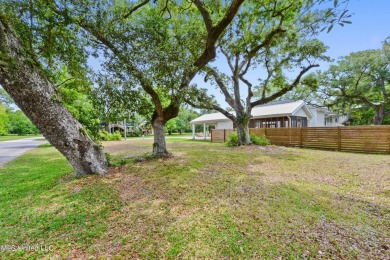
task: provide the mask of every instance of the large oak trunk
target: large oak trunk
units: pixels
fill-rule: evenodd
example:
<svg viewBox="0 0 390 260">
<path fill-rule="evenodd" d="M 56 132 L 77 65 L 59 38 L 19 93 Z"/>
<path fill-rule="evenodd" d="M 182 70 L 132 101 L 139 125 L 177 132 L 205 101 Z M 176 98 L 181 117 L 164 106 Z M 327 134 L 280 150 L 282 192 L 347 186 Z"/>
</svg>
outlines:
<svg viewBox="0 0 390 260">
<path fill-rule="evenodd" d="M 91 140 L 81 125 L 69 112 L 61 102 L 59 96 L 54 87 L 44 76 L 39 66 L 30 55 L 25 55 L 29 52 L 24 48 L 12 29 L 5 22 L 0 15 L 0 83 L 11 96 L 19 107 L 31 120 L 39 129 L 49 142 L 53 145 L 66 157 L 73 167 L 76 172 L 80 174 L 90 174 L 95 173 L 103 175 L 107 173 L 107 161 L 103 152 L 96 143 Z"/>
<path fill-rule="evenodd" d="M 236 122 L 236 126 L 238 138 L 239 145 L 243 145 L 250 144 L 251 142 L 250 137 L 248 124 L 244 124 L 239 122 Z"/>
<path fill-rule="evenodd" d="M 382 125 L 385 115 L 385 105 L 381 105 L 380 107 L 376 109 L 374 119 L 374 125 Z"/>
<path fill-rule="evenodd" d="M 166 123 L 163 119 L 156 117 L 152 122 L 154 133 L 154 134 L 153 155 L 157 156 L 161 156 L 169 154 L 168 153 L 166 146 L 165 133 L 165 123 Z"/>
<path fill-rule="evenodd" d="M 237 111 L 237 115 L 236 119 L 235 124 L 237 131 L 239 145 L 244 145 L 249 144 L 251 143 L 249 131 L 249 117 L 247 114 L 243 113 L 238 113 Z"/>
</svg>

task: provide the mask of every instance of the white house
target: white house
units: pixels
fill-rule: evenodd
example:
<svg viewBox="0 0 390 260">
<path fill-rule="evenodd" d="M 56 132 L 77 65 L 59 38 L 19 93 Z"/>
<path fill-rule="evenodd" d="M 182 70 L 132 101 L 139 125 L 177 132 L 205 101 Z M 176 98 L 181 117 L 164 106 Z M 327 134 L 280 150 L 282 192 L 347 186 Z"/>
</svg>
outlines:
<svg viewBox="0 0 390 260">
<path fill-rule="evenodd" d="M 312 120 L 310 120 L 308 126 L 310 127 L 331 126 L 343 126 L 346 121 L 348 120 L 348 116 L 338 114 L 330 111 L 328 109 L 309 106 L 309 108 L 313 115 L 314 116 Z"/>
<path fill-rule="evenodd" d="M 249 128 L 273 128 L 296 127 L 334 126 L 341 125 L 347 120 L 344 116 L 340 116 L 323 108 L 317 108 L 308 106 L 304 101 L 300 100 L 296 101 L 285 100 L 268 103 L 270 104 L 257 106 L 252 109 L 252 116 L 249 123 Z M 191 121 L 193 128 L 193 138 L 195 135 L 195 125 L 204 125 L 204 137 L 206 134 L 206 125 L 210 125 L 215 126 L 216 129 L 233 129 L 233 122 L 221 113 L 212 113 L 203 115 Z"/>
</svg>

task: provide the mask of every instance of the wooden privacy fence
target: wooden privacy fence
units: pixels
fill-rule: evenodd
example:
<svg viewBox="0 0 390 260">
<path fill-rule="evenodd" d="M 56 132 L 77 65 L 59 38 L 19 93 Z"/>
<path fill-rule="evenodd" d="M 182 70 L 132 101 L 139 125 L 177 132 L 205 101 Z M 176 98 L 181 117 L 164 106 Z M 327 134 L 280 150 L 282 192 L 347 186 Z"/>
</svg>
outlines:
<svg viewBox="0 0 390 260">
<path fill-rule="evenodd" d="M 212 129 L 211 132 L 211 142 L 226 142 L 228 140 L 228 136 L 235 131 L 232 129 Z"/>
<path fill-rule="evenodd" d="M 340 151 L 360 152 L 369 153 L 390 153 L 390 126 L 344 126 L 342 127 L 316 127 L 294 128 L 251 128 L 250 132 L 259 136 L 265 135 L 270 140 L 271 144 L 286 146 L 311 148 L 335 150 Z M 231 129 L 227 129 L 223 130 L 212 130 L 212 142 L 223 142 L 227 140 L 227 136 L 234 131 Z"/>
</svg>

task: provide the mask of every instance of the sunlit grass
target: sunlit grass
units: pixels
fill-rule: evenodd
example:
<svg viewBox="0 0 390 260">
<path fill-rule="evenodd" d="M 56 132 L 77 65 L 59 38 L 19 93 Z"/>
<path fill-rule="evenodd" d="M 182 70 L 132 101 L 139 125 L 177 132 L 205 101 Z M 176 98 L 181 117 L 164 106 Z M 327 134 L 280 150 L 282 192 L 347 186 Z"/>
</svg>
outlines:
<svg viewBox="0 0 390 260">
<path fill-rule="evenodd" d="M 179 258 L 239 258 L 243 259 L 308 258 L 385 258 L 389 254 L 390 216 L 390 161 L 388 155 L 368 155 L 273 147 L 257 147 L 229 148 L 222 144 L 179 139 L 168 140 L 168 149 L 175 157 L 138 162 L 133 161 L 151 151 L 152 140 L 109 142 L 104 144 L 115 161 L 126 160 L 127 165 L 111 168 L 109 176 L 104 178 L 94 176 L 80 179 L 72 176 L 70 166 L 59 153 L 50 147 L 38 148 L 8 164 L 6 168 L 0 170 L 0 207 L 5 210 L 0 211 L 1 227 L 0 244 L 38 243 L 55 245 L 53 252 L 6 252 L 5 256 L 26 258 L 39 256 L 72 258 L 140 258 L 144 259 Z"/>
</svg>

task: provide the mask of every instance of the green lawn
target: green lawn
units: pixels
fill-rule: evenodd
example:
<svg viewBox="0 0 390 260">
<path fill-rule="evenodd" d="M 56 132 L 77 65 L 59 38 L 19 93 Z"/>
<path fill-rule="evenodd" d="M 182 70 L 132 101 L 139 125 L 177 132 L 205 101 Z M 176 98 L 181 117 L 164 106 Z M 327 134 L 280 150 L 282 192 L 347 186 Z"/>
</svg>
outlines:
<svg viewBox="0 0 390 260">
<path fill-rule="evenodd" d="M 104 178 L 96 176 L 77 178 L 69 174 L 71 168 L 61 155 L 51 147 L 45 146 L 31 151 L 0 169 L 0 228 L 0 245 L 20 245 L 31 244 L 53 245 L 53 251 L 47 252 L 1 252 L 5 258 L 37 258 L 45 256 L 51 258 L 137 258 L 146 259 L 175 258 L 230 258 L 234 259 L 259 258 L 267 259 L 284 258 L 375 258 L 384 259 L 390 254 L 390 157 L 386 155 L 369 155 L 274 147 L 259 147 L 229 148 L 221 144 L 178 139 L 168 140 L 169 150 L 175 155 L 171 158 L 135 163 L 132 159 L 151 151 L 152 140 L 134 140 L 104 143 L 106 151 L 112 154 L 114 161 L 129 161 L 127 165 L 111 168 L 109 176 Z"/>
<path fill-rule="evenodd" d="M 0 136 L 0 142 L 4 141 L 15 140 L 26 138 L 38 137 L 42 137 L 42 135 L 28 135 L 24 136 L 14 135 L 8 135 L 4 136 Z"/>
</svg>

